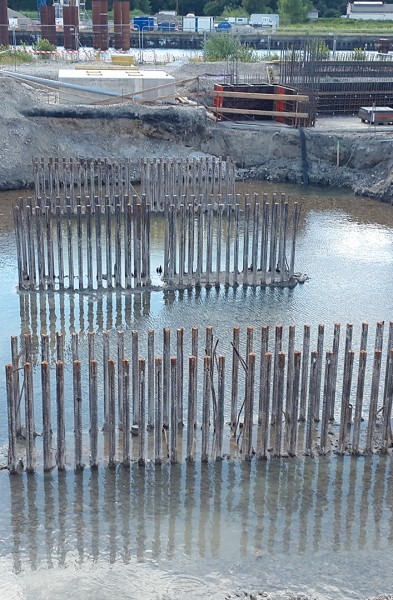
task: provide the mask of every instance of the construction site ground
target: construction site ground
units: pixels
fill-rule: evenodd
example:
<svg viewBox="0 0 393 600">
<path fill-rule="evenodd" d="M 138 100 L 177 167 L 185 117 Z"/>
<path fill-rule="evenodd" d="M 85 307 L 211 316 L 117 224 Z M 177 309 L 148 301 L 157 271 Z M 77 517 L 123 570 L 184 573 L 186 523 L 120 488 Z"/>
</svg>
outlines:
<svg viewBox="0 0 393 600">
<path fill-rule="evenodd" d="M 208 63 L 181 60 L 167 64 L 142 65 L 144 69 L 163 69 L 175 77 L 177 95 L 198 105 L 175 105 L 145 106 L 128 101 L 108 106 L 59 105 L 57 91 L 46 85 L 14 79 L 6 74 L 6 69 L 0 70 L 0 92 L 4 100 L 0 117 L 0 190 L 32 187 L 32 159 L 37 156 L 75 156 L 128 158 L 135 166 L 134 177 L 138 179 L 138 165 L 141 157 L 180 157 L 204 155 L 230 157 L 235 160 L 242 178 L 266 179 L 272 181 L 340 186 L 388 202 L 393 198 L 393 178 L 391 174 L 393 163 L 393 125 L 371 125 L 363 122 L 356 116 L 318 117 L 315 127 L 305 129 L 306 153 L 302 155 L 299 130 L 273 121 L 218 122 L 208 113 L 213 101 L 213 84 L 225 81 L 233 66 L 226 62 Z M 69 62 L 37 60 L 25 66 L 18 66 L 9 70 L 57 81 L 59 68 L 74 68 Z M 267 78 L 266 62 L 237 65 L 237 73 L 243 76 Z"/>
</svg>

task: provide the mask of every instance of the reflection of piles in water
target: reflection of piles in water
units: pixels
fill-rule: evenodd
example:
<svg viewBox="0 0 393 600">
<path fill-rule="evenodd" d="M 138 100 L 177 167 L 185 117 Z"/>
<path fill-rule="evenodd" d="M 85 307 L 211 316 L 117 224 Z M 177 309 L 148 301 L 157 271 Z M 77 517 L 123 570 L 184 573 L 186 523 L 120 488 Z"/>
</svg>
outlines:
<svg viewBox="0 0 393 600">
<path fill-rule="evenodd" d="M 16 471 L 20 447 L 16 434 L 23 434 L 27 469 L 33 471 L 43 452 L 44 469 L 49 470 L 53 465 L 52 446 L 56 446 L 56 464 L 61 470 L 72 461 L 77 468 L 88 462 L 94 467 L 101 459 L 112 465 L 134 461 L 179 462 L 201 458 L 201 462 L 234 456 L 250 459 L 255 455 L 265 458 L 331 452 L 359 454 L 380 451 L 387 452 L 392 445 L 391 421 L 393 388 L 393 322 L 389 326 L 389 335 L 382 354 L 384 323 L 377 323 L 374 344 L 368 342 L 368 324 L 362 323 L 359 348 L 353 344 L 353 326 L 348 324 L 340 351 L 340 326 L 334 326 L 332 349 L 323 354 L 325 327 L 320 324 L 313 340 L 308 325 L 296 336 L 295 326 L 289 326 L 287 337 L 288 351 L 284 352 L 283 326 L 276 326 L 272 332 L 266 325 L 254 339 L 254 327 L 247 327 L 246 336 L 240 336 L 239 328 L 234 328 L 232 338 L 217 340 L 212 327 L 207 327 L 204 340 L 198 341 L 199 329 L 156 332 L 152 330 L 140 336 L 135 329 L 129 336 L 121 332 L 89 333 L 83 345 L 74 332 L 66 346 L 63 335 L 57 334 L 54 353 L 48 335 L 41 336 L 41 355 L 38 360 L 30 335 L 25 335 L 20 353 L 16 337 L 12 344 L 12 363 L 6 367 L 9 426 L 9 468 Z M 42 417 L 42 446 L 35 437 L 36 425 Z M 38 410 L 34 392 L 41 396 L 42 414 Z M 55 421 L 57 434 L 51 433 Z M 367 367 L 367 349 L 371 358 Z M 304 352 L 296 350 L 298 344 Z"/>
<path fill-rule="evenodd" d="M 50 567 L 68 567 L 77 560 L 78 566 L 100 559 L 111 564 L 142 562 L 150 555 L 155 559 L 178 560 L 184 554 L 195 559 L 202 556 L 229 560 L 262 557 L 267 571 L 276 568 L 277 556 L 311 555 L 315 558 L 319 553 L 344 552 L 385 549 L 388 540 L 393 537 L 393 517 L 391 501 L 392 462 L 388 456 L 370 456 L 361 461 L 354 461 L 349 457 L 331 459 L 258 462 L 254 464 L 223 462 L 209 466 L 195 463 L 187 463 L 172 469 L 167 465 L 110 469 L 48 474 L 44 478 L 24 477 L 11 478 L 7 500 L 12 537 L 4 544 L 3 557 L 12 556 L 14 572 L 19 573 L 28 568 L 39 569 L 44 564 Z"/>
</svg>

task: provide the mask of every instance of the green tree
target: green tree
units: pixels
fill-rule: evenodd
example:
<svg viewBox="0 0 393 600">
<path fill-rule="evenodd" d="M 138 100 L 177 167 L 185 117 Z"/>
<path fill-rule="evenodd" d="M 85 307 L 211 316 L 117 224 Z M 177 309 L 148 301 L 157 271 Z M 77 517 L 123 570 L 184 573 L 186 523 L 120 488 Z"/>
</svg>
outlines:
<svg viewBox="0 0 393 600">
<path fill-rule="evenodd" d="M 256 56 L 253 50 L 245 45 L 241 44 L 239 40 L 228 32 L 222 32 L 220 33 L 215 33 L 207 38 L 204 44 L 203 50 L 204 60 L 209 61 L 219 61 L 229 59 L 235 59 L 241 62 L 256 62 Z"/>
<path fill-rule="evenodd" d="M 303 23 L 307 21 L 307 15 L 312 5 L 311 0 L 278 0 L 278 10 L 283 24 L 299 23 Z"/>
<path fill-rule="evenodd" d="M 274 8 L 269 1 L 253 0 L 243 0 L 242 5 L 245 11 L 250 15 L 255 13 L 258 14 L 269 14 L 274 12 Z"/>
</svg>

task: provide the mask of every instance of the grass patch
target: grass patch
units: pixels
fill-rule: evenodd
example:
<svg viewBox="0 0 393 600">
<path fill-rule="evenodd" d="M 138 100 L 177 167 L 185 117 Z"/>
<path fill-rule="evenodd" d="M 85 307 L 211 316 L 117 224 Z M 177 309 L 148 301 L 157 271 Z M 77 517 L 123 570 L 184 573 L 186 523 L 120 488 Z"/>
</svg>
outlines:
<svg viewBox="0 0 393 600">
<path fill-rule="evenodd" d="M 219 33 L 215 33 L 206 40 L 203 47 L 203 60 L 212 62 L 230 59 L 235 59 L 241 62 L 256 62 L 257 58 L 256 53 L 250 48 L 242 44 L 237 37 L 234 36 L 227 32 L 221 32 Z"/>
<path fill-rule="evenodd" d="M 18 64 L 29 63 L 33 61 L 33 57 L 22 47 L 18 47 L 14 48 L 9 46 L 0 46 L 0 64 L 5 65 L 14 65 Z"/>
</svg>

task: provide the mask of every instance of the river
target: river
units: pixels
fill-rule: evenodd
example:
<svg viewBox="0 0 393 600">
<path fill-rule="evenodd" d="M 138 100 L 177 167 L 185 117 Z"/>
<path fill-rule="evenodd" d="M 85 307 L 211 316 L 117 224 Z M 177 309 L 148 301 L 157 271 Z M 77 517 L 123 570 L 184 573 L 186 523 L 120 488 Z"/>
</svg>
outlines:
<svg viewBox="0 0 393 600">
<path fill-rule="evenodd" d="M 271 597 L 284 597 L 287 592 L 319 598 L 362 598 L 392 591 L 391 557 L 393 537 L 392 456 L 334 457 L 327 458 L 239 462 L 168 466 L 109 470 L 102 466 L 96 471 L 53 473 L 9 477 L 6 472 L 0 472 L 0 567 L 0 596 L 1 600 L 61 598 L 89 599 L 130 598 L 233 598 L 238 590 L 269 593 Z M 293 289 L 219 290 L 165 294 L 161 291 L 130 299 L 126 293 L 102 300 L 93 295 L 65 296 L 63 308 L 56 298 L 51 306 L 37 295 L 33 312 L 16 290 L 17 270 L 10 204 L 16 193 L 0 194 L 0 313 L 2 317 L 0 348 L 1 365 L 10 360 L 10 337 L 32 327 L 37 333 L 62 329 L 81 333 L 81 353 L 86 352 L 86 332 L 90 329 L 155 329 L 211 325 L 228 347 L 233 325 L 294 324 L 300 329 L 307 322 L 314 332 L 321 322 L 331 332 L 335 323 L 354 323 L 354 336 L 359 336 L 362 320 L 370 323 L 372 337 L 376 322 L 392 320 L 393 207 L 336 190 L 279 186 L 290 201 L 299 200 L 302 206 L 295 270 L 307 273 L 311 279 Z M 5 445 L 7 436 L 4 371 L 1 367 L 0 444 Z M 275 191 L 276 187 L 265 184 L 239 184 L 238 193 Z"/>
</svg>

